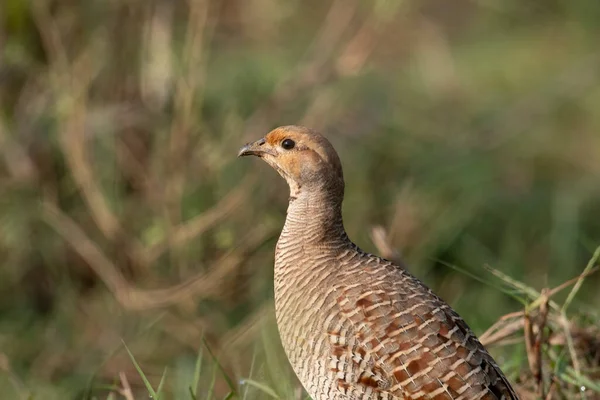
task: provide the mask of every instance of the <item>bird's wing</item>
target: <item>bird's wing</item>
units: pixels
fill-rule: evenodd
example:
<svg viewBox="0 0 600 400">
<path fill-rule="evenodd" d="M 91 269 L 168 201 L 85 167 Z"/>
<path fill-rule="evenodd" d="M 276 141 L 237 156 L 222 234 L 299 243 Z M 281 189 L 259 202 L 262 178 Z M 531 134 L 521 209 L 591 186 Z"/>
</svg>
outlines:
<svg viewBox="0 0 600 400">
<path fill-rule="evenodd" d="M 335 290 L 336 300 L 342 317 L 336 327 L 329 331 L 332 355 L 332 368 L 338 378 L 338 389 L 352 398 L 401 399 L 506 399 L 517 399 L 516 394 L 497 365 L 461 317 L 446 303 L 415 278 L 402 269 L 384 260 L 378 259 L 363 266 L 355 283 L 341 279 Z"/>
</svg>

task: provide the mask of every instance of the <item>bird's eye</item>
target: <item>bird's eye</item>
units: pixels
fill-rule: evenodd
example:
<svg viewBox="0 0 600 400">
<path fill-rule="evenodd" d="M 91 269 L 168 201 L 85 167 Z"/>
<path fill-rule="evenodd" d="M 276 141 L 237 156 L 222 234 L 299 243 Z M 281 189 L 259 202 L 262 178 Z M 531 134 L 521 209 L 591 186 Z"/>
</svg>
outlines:
<svg viewBox="0 0 600 400">
<path fill-rule="evenodd" d="M 282 141 L 281 145 L 284 149 L 288 150 L 292 149 L 295 145 L 295 143 L 293 140 L 289 139 L 286 139 Z"/>
</svg>

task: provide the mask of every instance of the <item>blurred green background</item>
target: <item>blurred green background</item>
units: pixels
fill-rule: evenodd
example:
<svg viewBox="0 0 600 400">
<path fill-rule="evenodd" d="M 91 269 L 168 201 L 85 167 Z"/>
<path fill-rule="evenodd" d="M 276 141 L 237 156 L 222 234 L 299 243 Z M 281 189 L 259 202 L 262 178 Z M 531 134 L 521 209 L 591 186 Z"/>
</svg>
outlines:
<svg viewBox="0 0 600 400">
<path fill-rule="evenodd" d="M 524 309 L 522 303 L 502 289 L 508 286 L 484 268 L 487 264 L 531 288 L 554 287 L 580 274 L 600 241 L 600 3 L 594 0 L 418 0 L 290 0 L 2 0 L 0 12 L 0 398 L 13 399 L 147 398 L 148 393 L 123 341 L 155 389 L 166 369 L 165 399 L 223 398 L 234 389 L 240 398 L 297 398 L 298 386 L 279 345 L 272 307 L 272 260 L 275 243 L 284 220 L 288 194 L 285 182 L 263 162 L 235 159 L 238 147 L 280 125 L 305 124 L 326 134 L 341 155 L 347 183 L 344 211 L 347 230 L 356 243 L 370 252 L 397 251 L 413 272 L 456 308 L 479 335 L 504 314 Z M 592 329 L 598 325 L 600 275 L 587 277 L 567 316 Z M 512 381 L 527 380 L 527 360 L 520 339 L 492 350 Z M 556 295 L 561 303 L 570 290 Z"/>
</svg>

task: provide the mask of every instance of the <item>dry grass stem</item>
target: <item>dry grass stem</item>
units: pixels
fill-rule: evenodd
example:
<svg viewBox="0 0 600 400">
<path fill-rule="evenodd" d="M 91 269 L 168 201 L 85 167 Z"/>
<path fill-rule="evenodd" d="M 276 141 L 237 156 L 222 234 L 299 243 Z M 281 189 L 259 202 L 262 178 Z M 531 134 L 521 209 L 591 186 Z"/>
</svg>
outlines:
<svg viewBox="0 0 600 400">
<path fill-rule="evenodd" d="M 132 390 L 126 375 L 122 370 L 119 374 L 119 376 L 121 383 L 121 389 L 119 390 L 119 394 L 123 396 L 126 400 L 135 400 Z"/>
<path fill-rule="evenodd" d="M 158 308 L 164 307 L 184 301 L 191 298 L 206 298 L 217 295 L 220 291 L 220 285 L 244 260 L 244 255 L 262 244 L 266 239 L 274 234 L 273 227 L 259 226 L 249 234 L 237 249 L 231 251 L 220 260 L 218 260 L 208 273 L 201 273 L 181 283 L 164 289 L 141 290 L 132 286 L 115 266 L 75 222 L 50 203 L 46 202 L 43 205 L 43 211 L 46 219 L 50 226 L 55 229 L 68 244 L 72 246 L 106 285 L 123 307 L 134 310 Z"/>
<path fill-rule="evenodd" d="M 190 220 L 173 227 L 169 237 L 150 245 L 146 248 L 141 256 L 145 258 L 145 262 L 150 264 L 156 261 L 165 251 L 173 246 L 182 246 L 213 227 L 243 203 L 247 198 L 249 190 L 256 181 L 256 177 L 250 177 L 242 184 L 225 196 L 214 206 Z"/>
<path fill-rule="evenodd" d="M 209 11 L 209 1 L 201 0 L 190 0 L 188 4 L 189 8 L 189 15 L 184 43 L 182 72 L 175 81 L 174 107 L 175 113 L 169 137 L 168 155 L 169 177 L 166 188 L 166 196 L 169 220 L 169 226 L 174 226 L 180 223 L 181 215 L 181 204 L 186 176 L 185 153 L 188 149 L 190 133 L 193 128 L 194 112 L 201 105 L 200 101 L 202 94 L 202 82 L 204 78 L 204 68 L 200 58 L 203 54 L 204 37 Z"/>
<path fill-rule="evenodd" d="M 549 298 L 547 294 L 547 290 L 543 288 L 541 297 L 543 299 L 540 304 L 539 314 L 534 322 L 529 311 L 524 314 L 524 336 L 528 361 L 531 372 L 538 388 L 537 392 L 541 399 L 545 397 L 545 390 L 542 372 L 542 346 L 546 341 L 544 331 L 548 314 L 548 304 Z"/>
<path fill-rule="evenodd" d="M 388 234 L 386 230 L 383 226 L 378 225 L 371 228 L 370 236 L 371 240 L 375 246 L 382 257 L 397 263 L 400 265 L 403 265 L 402 259 L 400 254 L 392 245 L 389 239 Z"/>
</svg>

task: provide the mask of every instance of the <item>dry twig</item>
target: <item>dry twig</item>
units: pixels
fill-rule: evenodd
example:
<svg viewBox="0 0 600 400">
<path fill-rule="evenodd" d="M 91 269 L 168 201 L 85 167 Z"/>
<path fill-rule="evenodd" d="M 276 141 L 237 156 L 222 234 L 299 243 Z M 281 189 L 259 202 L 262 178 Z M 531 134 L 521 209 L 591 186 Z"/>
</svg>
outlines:
<svg viewBox="0 0 600 400">
<path fill-rule="evenodd" d="M 219 284 L 240 265 L 245 259 L 244 255 L 260 245 L 274 233 L 274 228 L 262 225 L 251 231 L 237 249 L 233 250 L 215 263 L 214 267 L 208 273 L 201 273 L 181 283 L 168 288 L 147 290 L 141 290 L 134 287 L 128 282 L 117 268 L 75 222 L 49 202 L 43 202 L 43 209 L 46 220 L 88 264 L 106 285 L 123 307 L 136 310 L 165 307 L 192 298 L 205 298 L 219 294 Z"/>
<path fill-rule="evenodd" d="M 530 370 L 537 384 L 537 391 L 540 398 L 545 398 L 545 393 L 542 369 L 542 346 L 545 342 L 544 331 L 548 314 L 548 300 L 547 289 L 542 289 L 542 299 L 538 319 L 534 321 L 529 311 L 526 311 L 524 317 L 524 336 L 526 348 L 526 352 Z"/>
<path fill-rule="evenodd" d="M 120 388 L 119 393 L 120 394 L 127 400 L 135 400 L 134 397 L 132 390 L 125 373 L 121 371 L 119 374 L 119 376 L 121 383 L 122 387 Z"/>
</svg>

